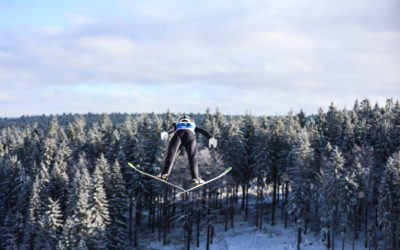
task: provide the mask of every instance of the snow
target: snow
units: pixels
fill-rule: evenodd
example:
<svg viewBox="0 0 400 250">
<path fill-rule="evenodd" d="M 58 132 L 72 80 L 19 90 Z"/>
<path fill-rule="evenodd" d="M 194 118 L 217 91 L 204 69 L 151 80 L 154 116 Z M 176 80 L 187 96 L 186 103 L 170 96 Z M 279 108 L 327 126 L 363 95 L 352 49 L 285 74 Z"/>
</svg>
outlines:
<svg viewBox="0 0 400 250">
<path fill-rule="evenodd" d="M 292 225 L 286 229 L 284 228 L 283 224 L 278 224 L 274 226 L 265 223 L 262 230 L 257 229 L 255 225 L 243 220 L 235 223 L 235 228 L 225 232 L 222 224 L 216 226 L 213 242 L 210 246 L 210 250 L 280 250 L 297 249 L 297 233 L 296 228 Z M 184 249 L 183 232 L 174 232 L 167 237 L 173 241 L 166 246 L 162 246 L 162 242 L 158 241 L 155 237 L 147 242 L 147 248 L 140 248 L 143 249 L 154 249 L 167 250 Z M 301 249 L 312 250 L 317 250 L 326 249 L 326 247 L 320 239 L 320 235 L 313 232 L 311 232 L 306 235 L 302 234 L 302 240 Z M 206 238 L 204 227 L 201 231 L 200 247 L 197 248 L 195 244 L 195 230 L 193 234 L 191 249 L 205 249 L 206 247 Z M 352 249 L 351 240 L 349 236 L 345 243 L 345 249 Z M 354 249 L 363 249 L 362 241 L 357 241 Z M 341 248 L 341 238 L 336 238 L 335 243 L 337 248 Z"/>
<path fill-rule="evenodd" d="M 286 230 L 281 226 L 268 226 L 263 228 L 263 230 L 259 230 L 252 226 L 246 225 L 245 223 L 241 223 L 237 229 L 230 232 L 223 233 L 216 242 L 211 249 L 228 249 L 232 250 L 255 249 L 253 250 L 262 249 L 266 250 L 271 249 L 293 249 L 297 248 L 296 241 L 297 240 L 296 233 L 292 229 Z M 311 244 L 315 239 L 310 240 L 306 238 L 305 240 L 305 244 L 302 245 L 302 250 L 306 245 L 305 249 L 320 249 L 325 247 L 321 244 Z"/>
</svg>

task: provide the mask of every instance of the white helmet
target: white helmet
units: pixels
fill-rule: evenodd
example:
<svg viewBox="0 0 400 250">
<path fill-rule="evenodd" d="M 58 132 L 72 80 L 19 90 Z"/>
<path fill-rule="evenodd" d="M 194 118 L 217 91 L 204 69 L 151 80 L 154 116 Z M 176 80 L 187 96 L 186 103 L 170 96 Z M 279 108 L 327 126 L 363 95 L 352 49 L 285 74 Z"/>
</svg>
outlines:
<svg viewBox="0 0 400 250">
<path fill-rule="evenodd" d="M 191 120 L 190 117 L 186 115 L 183 116 L 179 118 L 179 122 L 189 122 L 190 124 Z"/>
</svg>

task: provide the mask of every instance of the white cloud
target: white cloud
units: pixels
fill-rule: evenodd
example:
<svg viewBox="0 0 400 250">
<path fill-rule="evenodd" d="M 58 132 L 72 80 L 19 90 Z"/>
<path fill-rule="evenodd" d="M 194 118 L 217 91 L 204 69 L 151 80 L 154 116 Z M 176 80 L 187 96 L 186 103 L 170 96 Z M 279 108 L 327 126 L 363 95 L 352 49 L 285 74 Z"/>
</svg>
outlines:
<svg viewBox="0 0 400 250">
<path fill-rule="evenodd" d="M 285 113 L 291 108 L 305 108 L 311 112 L 331 102 L 351 106 L 355 98 L 372 97 L 379 100 L 389 97 L 400 98 L 400 48 L 400 27 L 397 17 L 400 11 L 399 4 L 395 1 L 310 1 L 199 1 L 195 2 L 165 1 L 116 1 L 113 11 L 117 9 L 124 15 L 110 17 L 83 11 L 64 13 L 71 23 L 63 26 L 42 26 L 0 27 L 0 87 L 4 102 L 18 93 L 8 86 L 19 84 L 30 86 L 22 93 L 28 97 L 15 103 L 22 107 L 28 102 L 38 103 L 31 113 L 46 112 L 46 105 L 56 101 L 52 93 L 62 97 L 65 104 L 53 107 L 55 112 L 79 110 L 83 99 L 87 99 L 85 106 L 94 110 L 115 111 L 128 109 L 133 111 L 161 111 L 171 108 L 201 111 L 208 107 L 220 107 L 221 111 L 236 113 L 253 110 L 257 113 Z M 92 90 L 86 87 L 85 92 L 75 93 L 81 86 L 95 86 Z M 25 111 L 16 108 L 8 114 L 18 115 Z M 56 91 L 53 86 L 65 86 L 63 94 Z M 106 93 L 97 90 L 99 86 L 110 86 Z M 120 101 L 126 97 L 137 100 L 133 102 Z M 77 9 L 91 9 L 84 6 Z M 36 93 L 43 99 L 36 99 Z M 39 93 L 34 88 L 44 91 Z"/>
</svg>

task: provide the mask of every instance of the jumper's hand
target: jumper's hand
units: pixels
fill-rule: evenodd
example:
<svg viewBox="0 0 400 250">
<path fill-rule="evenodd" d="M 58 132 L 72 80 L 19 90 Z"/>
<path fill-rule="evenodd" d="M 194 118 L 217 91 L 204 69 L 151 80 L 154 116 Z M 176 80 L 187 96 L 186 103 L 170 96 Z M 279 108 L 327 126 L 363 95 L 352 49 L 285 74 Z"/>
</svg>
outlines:
<svg viewBox="0 0 400 250">
<path fill-rule="evenodd" d="M 217 140 L 213 137 L 212 136 L 209 140 L 209 147 L 212 148 L 216 148 L 217 146 Z"/>
<path fill-rule="evenodd" d="M 169 136 L 168 132 L 161 132 L 161 138 L 163 141 L 167 140 Z"/>
</svg>

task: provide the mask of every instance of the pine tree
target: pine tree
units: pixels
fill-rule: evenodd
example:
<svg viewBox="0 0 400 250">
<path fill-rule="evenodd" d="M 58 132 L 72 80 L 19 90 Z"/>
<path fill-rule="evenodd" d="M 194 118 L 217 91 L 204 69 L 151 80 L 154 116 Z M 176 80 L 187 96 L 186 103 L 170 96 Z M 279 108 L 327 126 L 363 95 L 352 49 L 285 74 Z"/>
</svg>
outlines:
<svg viewBox="0 0 400 250">
<path fill-rule="evenodd" d="M 339 189 L 341 179 L 344 173 L 344 159 L 338 147 L 337 146 L 332 149 L 329 143 L 328 143 L 326 148 L 326 152 L 329 157 L 325 162 L 321 170 L 321 178 L 322 184 L 319 191 L 322 203 L 321 208 L 321 221 L 323 225 L 322 230 L 323 234 L 328 237 L 327 246 L 334 248 L 334 239 L 338 225 L 337 224 L 339 216 L 339 210 L 338 206 L 341 198 Z M 331 239 L 331 242 L 328 240 Z"/>
<path fill-rule="evenodd" d="M 45 212 L 45 213 L 41 215 L 38 222 L 39 226 L 38 230 L 38 235 L 35 239 L 34 249 L 55 249 L 58 243 L 61 233 L 63 225 L 62 217 L 63 217 L 58 200 L 54 202 L 50 197 L 48 207 Z"/>
<path fill-rule="evenodd" d="M 242 147 L 243 147 L 240 131 L 238 124 L 232 119 L 227 125 L 223 127 L 222 132 L 221 139 L 218 143 L 220 146 L 223 153 L 224 158 L 227 164 L 233 167 L 232 174 L 234 178 L 236 183 L 238 183 L 240 178 L 239 177 L 240 172 L 239 171 L 240 166 L 244 163 L 241 160 L 241 156 L 239 152 L 243 151 Z"/>
<path fill-rule="evenodd" d="M 0 215 L 0 223 L 7 214 L 7 211 L 14 211 L 14 213 L 20 212 L 21 213 L 25 213 L 25 209 L 27 208 L 26 204 L 21 203 L 21 199 L 27 199 L 25 202 L 29 199 L 29 185 L 30 187 L 29 178 L 26 173 L 26 172 L 22 166 L 21 162 L 16 156 L 12 156 L 6 155 L 2 161 L 0 157 L 0 161 L 0 202 L 0 206 L 1 210 Z"/>
<path fill-rule="evenodd" d="M 342 249 L 344 249 L 345 235 L 346 233 L 351 231 L 353 224 L 351 218 L 355 216 L 354 209 L 358 202 L 358 192 L 359 187 L 356 181 L 356 173 L 349 171 L 344 170 L 341 174 L 339 168 L 339 172 L 338 195 L 338 212 L 339 220 L 338 227 L 341 233 L 342 239 Z"/>
<path fill-rule="evenodd" d="M 326 115 L 326 126 L 324 126 L 324 134 L 327 138 L 327 139 L 331 144 L 333 146 L 338 146 L 340 145 L 340 141 L 342 129 L 341 129 L 343 122 L 341 115 L 341 112 L 337 110 L 337 109 L 332 102 L 331 104 L 328 111 Z"/>
<path fill-rule="evenodd" d="M 0 248 L 3 249 L 18 249 L 18 240 L 16 224 L 16 216 L 12 214 L 9 212 L 4 218 L 1 222 L 0 231 Z"/>
<path fill-rule="evenodd" d="M 341 140 L 340 147 L 343 152 L 350 152 L 355 142 L 354 139 L 354 126 L 351 121 L 351 119 L 347 110 L 343 110 L 342 114 L 342 118 L 341 131 L 342 131 L 341 136 Z"/>
<path fill-rule="evenodd" d="M 24 146 L 24 148 L 26 151 L 26 158 L 24 164 L 24 166 L 33 166 L 27 170 L 34 173 L 31 174 L 33 175 L 37 174 L 32 167 L 40 163 L 41 155 L 41 149 L 42 147 L 41 142 L 42 144 L 41 139 L 39 136 L 38 127 L 37 129 L 37 124 L 35 123 L 32 128 L 31 134 L 27 135 Z"/>
<path fill-rule="evenodd" d="M 88 229 L 88 237 L 87 241 L 88 248 L 103 249 L 107 247 L 108 241 L 106 233 L 106 227 L 110 222 L 108 201 L 106 195 L 104 185 L 103 173 L 102 173 L 99 165 L 96 165 L 95 170 L 93 174 L 93 197 L 92 201 L 88 210 L 88 222 L 89 220 Z"/>
<path fill-rule="evenodd" d="M 67 247 L 70 248 L 77 248 L 81 241 L 87 241 L 89 233 L 89 227 L 91 224 L 89 216 L 88 211 L 92 202 L 90 195 L 92 193 L 93 185 L 88 171 L 86 167 L 82 167 L 80 170 L 80 174 L 76 174 L 74 178 L 74 183 L 79 183 L 78 195 L 77 199 L 76 204 L 73 209 L 72 215 L 67 218 L 64 228 L 63 234 L 63 238 Z"/>
<path fill-rule="evenodd" d="M 39 215 L 42 209 L 42 204 L 40 198 L 40 190 L 41 192 L 40 181 L 38 174 L 35 178 L 32 188 L 32 191 L 29 203 L 27 216 L 25 224 L 26 229 L 25 231 L 24 238 L 24 242 L 23 244 L 25 248 L 32 248 L 34 245 L 34 241 L 37 235 L 38 229 L 39 228 L 38 223 Z"/>
<path fill-rule="evenodd" d="M 110 239 L 108 247 L 112 249 L 124 249 L 128 238 L 128 201 L 128 195 L 125 186 L 125 182 L 122 176 L 121 168 L 117 160 L 112 167 L 112 169 L 110 181 L 110 185 L 113 191 L 109 197 L 109 203 L 110 205 L 109 210 L 111 221 L 108 229 L 109 239 Z"/>
<path fill-rule="evenodd" d="M 59 126 L 57 117 L 53 116 L 50 116 L 51 120 L 49 128 L 47 132 L 47 137 L 49 138 L 53 138 L 55 139 L 59 137 L 60 128 Z"/>
<path fill-rule="evenodd" d="M 70 158 L 71 151 L 65 141 L 62 141 L 56 154 L 55 159 L 54 165 L 51 171 L 50 181 L 48 189 L 49 189 L 49 193 L 50 197 L 54 200 L 59 200 L 60 204 L 62 210 L 65 211 L 67 200 L 68 199 L 69 177 L 67 173 L 67 167 L 69 156 Z"/>
<path fill-rule="evenodd" d="M 57 245 L 57 249 L 76 249 L 74 248 L 81 249 L 77 247 L 80 239 L 84 240 L 83 236 L 78 234 L 78 231 L 75 224 L 73 220 L 73 216 L 72 215 L 67 217 L 63 226 L 63 230 L 62 235 Z M 82 237 L 83 238 L 78 238 L 78 237 Z"/>
<path fill-rule="evenodd" d="M 257 127 L 257 122 L 253 115 L 249 113 L 247 113 L 240 122 L 240 132 L 239 136 L 240 142 L 240 147 L 235 147 L 240 150 L 237 152 L 239 157 L 240 157 L 239 161 L 240 165 L 237 166 L 240 174 L 240 184 L 242 187 L 242 209 L 245 209 L 245 219 L 248 215 L 248 193 L 250 186 L 250 182 L 256 175 L 255 170 L 257 167 L 257 154 L 256 150 L 257 146 L 257 138 L 258 134 Z"/>
<path fill-rule="evenodd" d="M 385 248 L 388 248 L 387 244 L 391 244 L 391 249 L 396 249 L 400 246 L 398 240 L 400 237 L 400 232 L 399 228 L 400 222 L 400 180 L 396 174 L 400 168 L 400 151 L 389 158 L 382 176 L 379 191 L 378 216 L 378 224 L 382 227 L 382 231 L 384 235 L 385 241 Z"/>
<path fill-rule="evenodd" d="M 312 168 L 311 172 L 313 172 L 315 176 L 314 177 L 313 197 L 312 198 L 313 202 L 314 216 L 318 217 L 320 205 L 319 190 L 321 183 L 318 179 L 318 176 L 321 171 L 320 170 L 322 164 L 324 151 L 325 151 L 325 147 L 326 143 L 324 137 L 321 133 L 321 128 L 318 127 L 315 117 L 310 117 L 307 122 L 305 127 L 308 134 L 310 144 L 313 151 L 314 152 Z"/>
<path fill-rule="evenodd" d="M 109 193 L 113 192 L 112 188 L 107 186 L 109 185 L 110 174 L 110 167 L 108 162 L 103 153 L 101 153 L 100 157 L 97 159 L 96 166 L 99 170 L 99 172 L 102 176 L 104 182 L 104 186 L 107 193 Z"/>
<path fill-rule="evenodd" d="M 365 224 L 365 228 L 367 228 L 366 222 L 367 224 L 368 206 L 368 199 L 370 191 L 369 183 L 370 173 L 370 168 L 369 164 L 373 164 L 374 161 L 372 155 L 371 149 L 365 147 L 361 147 L 355 146 L 352 151 L 353 158 L 347 159 L 352 162 L 348 169 L 349 174 L 354 175 L 353 179 L 356 184 L 357 188 L 356 190 L 357 200 L 353 200 L 354 206 L 354 210 L 352 215 L 353 225 L 353 245 L 358 238 L 361 231 L 361 226 L 363 221 Z"/>
<path fill-rule="evenodd" d="M 393 129 L 392 131 L 390 140 L 395 151 L 398 150 L 400 150 L 400 137 L 398 136 L 400 133 L 400 102 L 398 101 L 396 101 L 392 110 L 393 116 L 392 114 L 393 119 L 391 120 Z"/>
<path fill-rule="evenodd" d="M 269 144 L 269 130 L 268 121 L 264 119 L 260 128 L 260 132 L 259 137 L 257 141 L 256 157 L 257 161 L 257 167 L 255 170 L 257 177 L 257 200 L 256 209 L 257 207 L 256 214 L 256 224 L 261 230 L 263 219 L 263 204 L 264 197 L 263 190 L 266 185 L 266 179 L 269 174 L 269 170 L 271 169 L 271 164 Z"/>
<path fill-rule="evenodd" d="M 85 147 L 86 133 L 85 129 L 86 123 L 85 118 L 82 116 L 79 117 L 75 116 L 73 122 L 69 124 L 67 130 L 66 134 L 68 139 L 70 148 L 72 151 L 72 157 L 71 157 L 73 161 L 77 161 L 79 158 L 79 153 L 80 155 Z"/>
<path fill-rule="evenodd" d="M 302 232 L 307 233 L 307 225 L 310 220 L 310 209 L 313 190 L 313 186 L 315 182 L 315 173 L 312 173 L 313 157 L 313 151 L 309 141 L 307 132 L 303 129 L 299 135 L 291 153 L 291 163 L 288 172 L 289 172 L 291 192 L 289 196 L 289 213 L 295 217 L 298 231 L 298 249 L 300 249 L 301 237 Z"/>
<path fill-rule="evenodd" d="M 86 167 L 88 163 L 87 162 L 84 155 L 82 154 L 80 155 L 79 156 L 79 160 L 78 160 L 76 165 L 74 165 L 75 173 L 73 176 L 71 183 L 68 190 L 67 197 L 67 201 L 66 205 L 65 212 L 66 217 L 71 216 L 73 215 L 74 211 L 76 208 L 80 194 L 81 178 L 81 173 L 85 168 L 87 171 Z"/>
<path fill-rule="evenodd" d="M 278 187 L 281 174 L 287 171 L 286 169 L 287 165 L 287 160 L 290 153 L 291 148 L 294 142 L 295 135 L 297 130 L 297 122 L 293 118 L 290 112 L 287 119 L 277 118 L 271 122 L 271 125 L 268 142 L 269 141 L 268 149 L 269 147 L 269 154 L 271 163 L 268 176 L 269 176 L 268 181 L 273 183 L 272 206 L 271 220 L 271 224 L 274 225 L 275 223 L 275 213 Z"/>
<path fill-rule="evenodd" d="M 297 118 L 302 129 L 303 128 L 304 128 L 306 124 L 306 116 L 302 109 L 301 109 L 299 113 L 297 114 Z"/>
<path fill-rule="evenodd" d="M 88 131 L 87 136 L 88 137 L 86 141 L 85 152 L 87 153 L 86 157 L 88 158 L 90 165 L 88 166 L 94 166 L 96 162 L 96 161 L 100 156 L 101 152 L 103 152 L 101 139 L 102 135 L 97 122 L 94 122 L 90 130 Z M 89 170 L 91 173 L 93 170 L 91 167 Z"/>
<path fill-rule="evenodd" d="M 55 158 L 55 157 L 57 150 L 56 139 L 54 138 L 47 138 L 45 142 L 43 155 L 42 157 L 42 161 L 47 167 L 51 167 L 53 165 Z"/>
<path fill-rule="evenodd" d="M 109 115 L 105 114 L 103 114 L 103 119 L 101 125 L 101 140 L 99 146 L 99 151 L 103 153 L 108 160 L 114 160 L 113 157 L 113 149 L 118 140 L 119 135 L 117 130 L 114 130 L 114 126 L 112 121 Z"/>
<path fill-rule="evenodd" d="M 154 119 L 153 125 L 153 129 L 152 138 L 154 145 L 154 160 L 152 168 L 157 172 L 159 168 L 163 165 L 166 155 L 167 147 L 167 143 L 161 140 L 160 135 L 161 132 L 163 131 L 162 126 L 162 119 L 160 119 L 157 115 Z"/>
</svg>

